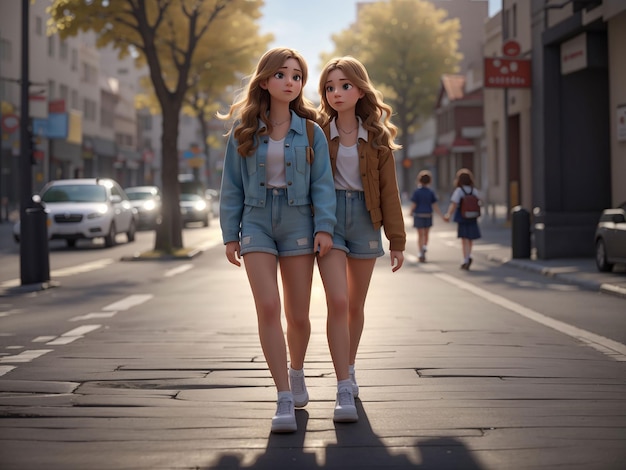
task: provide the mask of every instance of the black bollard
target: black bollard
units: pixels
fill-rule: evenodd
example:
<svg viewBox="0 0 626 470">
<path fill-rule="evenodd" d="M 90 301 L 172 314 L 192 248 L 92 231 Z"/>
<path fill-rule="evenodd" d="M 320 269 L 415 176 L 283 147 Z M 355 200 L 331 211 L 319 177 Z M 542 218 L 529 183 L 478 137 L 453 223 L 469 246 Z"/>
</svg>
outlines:
<svg viewBox="0 0 626 470">
<path fill-rule="evenodd" d="M 21 226 L 20 242 L 30 253 L 25 264 L 23 261 L 22 272 L 22 284 L 44 283 L 50 280 L 49 257 L 49 251 L 47 229 L 47 214 L 42 204 L 34 201 L 31 206 L 26 208 L 24 221 L 22 219 Z"/>
<path fill-rule="evenodd" d="M 529 259 L 531 255 L 530 213 L 520 206 L 517 206 L 512 209 L 511 213 L 512 241 L 512 258 L 517 259 Z"/>
</svg>

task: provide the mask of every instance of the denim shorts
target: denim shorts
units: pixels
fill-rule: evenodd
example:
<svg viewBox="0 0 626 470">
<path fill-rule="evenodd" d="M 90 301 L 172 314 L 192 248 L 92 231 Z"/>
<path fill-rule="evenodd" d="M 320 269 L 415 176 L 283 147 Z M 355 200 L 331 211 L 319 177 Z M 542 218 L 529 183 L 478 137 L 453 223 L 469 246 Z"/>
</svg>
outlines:
<svg viewBox="0 0 626 470">
<path fill-rule="evenodd" d="M 369 259 L 385 255 L 382 246 L 382 238 L 380 229 L 374 229 L 369 212 L 367 210 L 363 191 L 341 190 L 336 190 L 337 206 L 337 224 L 334 231 L 333 242 L 333 248 L 340 249 L 347 253 L 347 256 L 354 258 Z"/>
<path fill-rule="evenodd" d="M 313 213 L 310 205 L 296 206 L 290 206 L 287 201 L 287 191 L 283 188 L 268 188 L 266 194 L 266 203 L 264 207 L 245 206 L 242 216 L 241 239 L 241 255 L 252 252 L 263 252 L 273 254 L 277 256 L 292 256 L 310 254 L 314 254 L 314 239 L 313 234 L 314 228 Z"/>
</svg>

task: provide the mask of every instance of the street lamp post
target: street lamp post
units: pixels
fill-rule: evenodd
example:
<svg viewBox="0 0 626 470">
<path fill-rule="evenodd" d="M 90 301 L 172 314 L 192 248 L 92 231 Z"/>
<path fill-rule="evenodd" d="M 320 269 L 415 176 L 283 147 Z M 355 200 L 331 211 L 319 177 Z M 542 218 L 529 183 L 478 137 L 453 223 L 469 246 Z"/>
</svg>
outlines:
<svg viewBox="0 0 626 470">
<path fill-rule="evenodd" d="M 20 147 L 20 159 L 19 163 L 20 185 L 20 272 L 22 285 L 45 283 L 50 280 L 49 267 L 49 256 L 47 236 L 47 217 L 42 205 L 32 200 L 32 133 L 30 127 L 29 104 L 29 88 L 30 84 L 29 69 L 29 6 L 30 0 L 22 0 L 21 75 Z"/>
</svg>

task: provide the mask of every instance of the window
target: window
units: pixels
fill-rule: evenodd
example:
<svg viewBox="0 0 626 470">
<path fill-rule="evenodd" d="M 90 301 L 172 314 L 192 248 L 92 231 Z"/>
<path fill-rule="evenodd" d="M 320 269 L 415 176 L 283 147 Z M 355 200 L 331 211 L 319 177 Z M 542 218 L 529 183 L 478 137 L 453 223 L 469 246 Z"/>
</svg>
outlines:
<svg viewBox="0 0 626 470">
<path fill-rule="evenodd" d="M 61 39 L 60 38 L 59 49 L 59 54 L 60 58 L 64 61 L 68 59 L 68 45 L 66 41 Z"/>
<path fill-rule="evenodd" d="M 67 85 L 61 84 L 59 87 L 59 98 L 64 101 L 66 105 L 67 105 L 69 97 L 69 90 Z"/>
<path fill-rule="evenodd" d="M 148 115 L 143 115 L 139 116 L 139 120 L 140 128 L 141 130 L 145 130 L 147 131 L 152 130 L 152 117 L 149 113 Z"/>
<path fill-rule="evenodd" d="M 78 57 L 78 53 L 76 48 L 72 48 L 71 55 L 71 69 L 72 71 L 76 71 L 77 69 Z"/>
<path fill-rule="evenodd" d="M 6 39 L 2 38 L 1 40 L 0 38 L 0 61 L 5 62 L 11 62 L 12 60 L 12 45 L 10 41 Z"/>
<path fill-rule="evenodd" d="M 54 39 L 55 41 L 55 36 L 49 36 L 48 39 L 48 56 L 50 57 L 54 57 L 55 51 L 54 44 L 55 46 Z"/>
<path fill-rule="evenodd" d="M 55 82 L 54 80 L 48 80 L 48 100 L 52 100 L 56 98 L 56 94 L 55 93 L 56 89 Z"/>
<path fill-rule="evenodd" d="M 72 90 L 71 93 L 71 108 L 77 110 L 79 109 L 79 99 L 77 90 Z"/>
<path fill-rule="evenodd" d="M 503 9 L 502 12 L 502 37 L 503 41 L 505 41 L 510 38 L 509 25 L 509 16 L 510 11 L 507 9 Z"/>
<path fill-rule="evenodd" d="M 97 106 L 94 101 L 84 97 L 83 102 L 83 115 L 86 121 L 90 121 L 92 122 L 96 121 L 97 117 L 96 118 Z"/>
<path fill-rule="evenodd" d="M 107 109 L 104 105 L 102 106 L 101 107 L 101 113 L 100 111 L 101 119 L 101 124 L 103 128 L 113 129 L 114 125 L 114 115 L 112 111 L 113 110 Z"/>
</svg>

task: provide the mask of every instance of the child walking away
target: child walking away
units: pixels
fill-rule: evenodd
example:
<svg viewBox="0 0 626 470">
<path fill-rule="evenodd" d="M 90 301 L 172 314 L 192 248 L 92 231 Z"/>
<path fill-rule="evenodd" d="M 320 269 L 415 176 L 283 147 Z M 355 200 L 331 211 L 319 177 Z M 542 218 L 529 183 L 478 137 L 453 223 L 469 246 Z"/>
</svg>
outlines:
<svg viewBox="0 0 626 470">
<path fill-rule="evenodd" d="M 451 197 L 450 205 L 443 220 L 449 221 L 451 216 L 454 214 L 453 221 L 457 223 L 457 237 L 461 239 L 463 256 L 463 261 L 460 267 L 465 270 L 469 270 L 472 263 L 472 249 L 474 240 L 481 238 L 481 234 L 477 220 L 480 215 L 479 194 L 474 185 L 474 178 L 472 173 L 468 168 L 463 168 L 457 171 L 455 182 L 455 189 Z M 463 198 L 467 198 L 465 202 Z"/>
<path fill-rule="evenodd" d="M 317 110 L 301 94 L 307 78 L 307 65 L 299 53 L 289 48 L 277 48 L 267 51 L 260 60 L 241 98 L 232 105 L 228 114 L 218 116 L 223 119 L 233 118 L 235 122 L 229 133 L 223 169 L 220 203 L 220 223 L 228 261 L 239 267 L 243 258 L 256 309 L 261 347 L 277 390 L 277 410 L 271 425 L 272 432 L 296 432 L 295 407 L 305 406 L 309 398 L 305 383 L 303 365 L 310 335 L 309 308 L 315 251 L 322 260 L 331 249 L 333 229 L 336 222 L 336 203 L 327 142 L 320 126 L 313 122 L 314 138 L 310 143 L 307 133 L 307 122 L 317 119 Z M 281 301 L 277 277 L 278 265 L 281 273 L 289 352 L 291 367 L 287 367 L 286 343 L 281 321 Z"/>
<path fill-rule="evenodd" d="M 334 58 L 327 63 L 321 73 L 319 87 L 321 99 L 321 124 L 328 139 L 337 203 L 337 222 L 333 239 L 333 248 L 327 257 L 317 259 L 320 273 L 325 288 L 328 310 L 327 335 L 338 381 L 338 388 L 335 421 L 355 420 L 354 399 L 359 393 L 354 367 L 364 323 L 364 309 L 369 285 L 377 258 L 384 255 L 381 234 L 381 226 L 390 244 L 390 260 L 393 273 L 402 267 L 406 240 L 403 216 L 397 182 L 393 150 L 400 148 L 393 142 L 398 129 L 389 121 L 393 110 L 383 102 L 381 93 L 374 88 L 363 65 L 352 57 Z"/>
<path fill-rule="evenodd" d="M 437 214 L 443 218 L 443 214 L 440 209 L 437 202 L 438 200 L 433 190 L 429 187 L 432 180 L 432 175 L 430 171 L 426 170 L 421 170 L 417 177 L 417 188 L 413 193 L 411 197 L 412 204 L 411 209 L 411 213 L 414 221 L 413 225 L 417 230 L 417 236 L 419 262 L 425 262 L 430 229 L 433 224 L 432 218 L 434 210 Z"/>
</svg>

